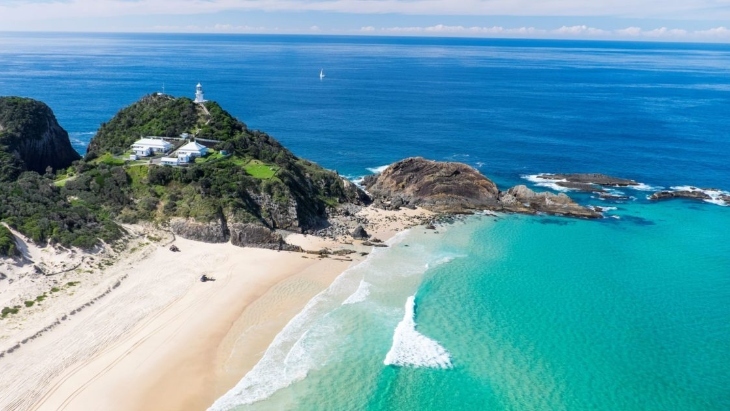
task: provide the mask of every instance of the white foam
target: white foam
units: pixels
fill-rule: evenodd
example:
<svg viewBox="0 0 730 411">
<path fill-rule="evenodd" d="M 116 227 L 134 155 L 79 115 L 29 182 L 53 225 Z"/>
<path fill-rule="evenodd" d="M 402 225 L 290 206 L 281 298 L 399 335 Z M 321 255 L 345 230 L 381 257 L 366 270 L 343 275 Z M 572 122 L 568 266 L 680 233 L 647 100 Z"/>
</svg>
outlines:
<svg viewBox="0 0 730 411">
<path fill-rule="evenodd" d="M 662 189 L 663 189 L 663 187 L 657 186 L 653 186 L 643 183 L 638 183 L 638 185 L 629 186 L 625 187 L 628 188 L 639 191 L 658 191 Z"/>
<path fill-rule="evenodd" d="M 564 192 L 568 192 L 573 190 L 573 189 L 566 187 L 561 186 L 555 183 L 562 182 L 567 182 L 567 179 L 552 179 L 540 178 L 546 174 L 542 173 L 541 174 L 531 175 L 522 175 L 521 177 L 533 183 L 537 186 L 545 187 L 557 191 Z"/>
<path fill-rule="evenodd" d="M 344 301 L 342 305 L 354 304 L 359 303 L 365 301 L 370 294 L 371 285 L 363 280 L 361 280 L 360 284 L 357 290 Z"/>
<path fill-rule="evenodd" d="M 416 331 L 415 314 L 415 296 L 410 296 L 405 305 L 405 313 L 403 319 L 397 326 L 394 332 L 393 343 L 390 350 L 385 357 L 384 364 L 405 367 L 448 369 L 453 367 L 450 355 L 445 348 L 435 341 Z"/>
<path fill-rule="evenodd" d="M 720 196 L 730 196 L 730 192 L 716 189 L 703 189 L 692 186 L 675 186 L 670 188 L 675 191 L 680 191 L 701 192 L 709 196 L 711 198 L 703 200 L 704 201 L 713 204 L 723 206 L 730 206 L 730 204 L 726 203 Z"/>
<path fill-rule="evenodd" d="M 611 195 L 618 196 L 625 196 L 626 194 L 625 192 L 618 190 L 614 188 L 613 189 L 609 188 L 604 188 L 605 192 Z"/>
<path fill-rule="evenodd" d="M 279 332 L 258 363 L 230 390 L 209 407 L 207 411 L 225 411 L 267 399 L 276 392 L 304 379 L 310 371 L 320 366 L 326 359 L 329 354 L 327 345 L 321 343 L 328 338 L 317 331 L 317 323 L 342 304 L 343 292 L 349 292 L 351 296 L 358 293 L 363 280 L 353 295 L 352 292 L 354 280 L 361 274 L 363 267 L 371 264 L 374 258 L 382 253 L 387 253 L 390 248 L 379 248 L 374 250 L 366 260 L 342 273 L 331 285 L 308 302 L 302 311 L 298 314 Z M 385 243 L 392 246 L 403 241 L 411 230 L 403 230 Z"/>
<path fill-rule="evenodd" d="M 367 168 L 367 170 L 368 170 L 374 174 L 378 174 L 381 173 L 386 170 L 389 166 L 390 165 L 386 165 L 382 166 L 374 168 Z"/>
</svg>

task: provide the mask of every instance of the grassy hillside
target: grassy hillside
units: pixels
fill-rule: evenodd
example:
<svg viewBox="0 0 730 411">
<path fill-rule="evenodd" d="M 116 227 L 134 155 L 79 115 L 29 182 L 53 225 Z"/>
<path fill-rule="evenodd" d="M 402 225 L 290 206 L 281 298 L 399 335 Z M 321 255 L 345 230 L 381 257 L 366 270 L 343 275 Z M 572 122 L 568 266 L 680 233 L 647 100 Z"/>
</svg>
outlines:
<svg viewBox="0 0 730 411">
<path fill-rule="evenodd" d="M 164 220 L 174 217 L 191 217 L 201 221 L 218 218 L 222 213 L 239 222 L 259 222 L 271 228 L 306 228 L 315 225 L 325 217 L 327 208 L 345 202 L 367 202 L 367 197 L 356 188 L 343 182 L 337 174 L 297 157 L 268 134 L 249 130 L 245 124 L 233 117 L 214 102 L 205 102 L 205 109 L 188 98 L 175 99 L 169 96 L 150 95 L 122 110 L 101 128 L 90 144 L 88 160 L 99 157 L 105 165 L 114 166 L 109 154 L 122 153 L 140 136 L 152 135 L 175 136 L 185 133 L 209 140 L 219 140 L 216 150 L 228 152 L 228 157 L 217 154 L 197 161 L 183 168 L 132 166 L 124 168 L 128 178 L 127 185 L 106 187 L 109 180 L 91 174 L 111 172 L 114 168 L 100 170 L 99 159 L 94 165 L 86 161 L 87 176 L 67 182 L 64 187 L 68 194 L 90 201 L 89 197 L 99 198 L 99 191 L 106 192 L 103 202 L 126 221 L 141 219 Z M 127 199 L 111 197 L 114 192 L 123 193 Z"/>
<path fill-rule="evenodd" d="M 36 242 L 50 241 L 64 246 L 93 247 L 102 241 L 110 242 L 122 237 L 123 231 L 118 224 L 142 221 L 166 222 L 175 217 L 190 218 L 203 223 L 223 219 L 227 222 L 256 223 L 274 229 L 306 230 L 323 222 L 328 209 L 342 203 L 362 203 L 370 200 L 364 193 L 335 173 L 296 156 L 264 132 L 252 131 L 213 102 L 207 102 L 205 108 L 186 98 L 175 99 L 168 96 L 151 95 L 124 109 L 102 126 L 90 144 L 87 157 L 53 176 L 27 172 L 10 181 L 0 182 L 0 191 L 7 196 L 0 204 L 0 219 Z M 141 135 L 178 135 L 182 133 L 219 141 L 209 156 L 184 167 L 151 165 L 146 161 L 129 161 L 121 155 Z M 8 254 L 12 251 L 0 232 L 0 244 Z"/>
<path fill-rule="evenodd" d="M 106 153 L 120 154 L 129 149 L 132 143 L 141 137 L 150 136 L 177 137 L 183 133 L 187 133 L 206 139 L 222 140 L 229 139 L 245 131 L 245 125 L 228 114 L 216 102 L 205 102 L 205 109 L 200 105 L 187 98 L 176 98 L 166 95 L 153 94 L 144 97 L 139 101 L 119 111 L 109 122 L 102 124 L 87 149 L 87 155 L 97 156 Z"/>
</svg>

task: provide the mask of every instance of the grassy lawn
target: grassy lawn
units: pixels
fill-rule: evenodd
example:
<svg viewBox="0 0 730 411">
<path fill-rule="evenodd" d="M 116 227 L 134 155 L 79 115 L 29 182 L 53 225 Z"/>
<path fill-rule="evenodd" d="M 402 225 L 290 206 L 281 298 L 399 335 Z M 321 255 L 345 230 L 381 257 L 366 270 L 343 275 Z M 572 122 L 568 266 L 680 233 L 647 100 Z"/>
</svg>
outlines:
<svg viewBox="0 0 730 411">
<path fill-rule="evenodd" d="M 58 187 L 62 187 L 66 185 L 67 182 L 72 180 L 76 178 L 78 176 L 74 175 L 71 175 L 73 176 L 69 176 L 56 180 L 55 180 L 53 184 Z"/>
<path fill-rule="evenodd" d="M 269 179 L 273 177 L 279 169 L 278 166 L 266 164 L 258 160 L 252 160 L 243 166 L 247 173 L 255 178 L 262 179 Z"/>
<path fill-rule="evenodd" d="M 110 153 L 105 153 L 105 154 L 92 161 L 92 163 L 100 164 L 101 163 L 106 164 L 110 166 L 121 166 L 125 164 L 125 160 L 115 156 Z"/>
<path fill-rule="evenodd" d="M 210 154 L 204 157 L 201 157 L 195 158 L 195 163 L 198 164 L 202 164 L 204 163 L 216 161 L 226 157 L 222 155 L 218 152 L 214 152 L 213 150 L 210 150 Z"/>
</svg>

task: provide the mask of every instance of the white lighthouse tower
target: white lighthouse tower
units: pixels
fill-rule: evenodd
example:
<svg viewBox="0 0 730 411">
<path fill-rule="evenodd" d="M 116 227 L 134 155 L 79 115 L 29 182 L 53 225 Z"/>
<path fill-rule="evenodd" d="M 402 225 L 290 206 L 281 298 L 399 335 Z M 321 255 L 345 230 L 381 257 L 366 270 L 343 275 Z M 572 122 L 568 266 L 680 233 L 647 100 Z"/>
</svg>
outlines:
<svg viewBox="0 0 730 411">
<path fill-rule="evenodd" d="M 204 98 L 204 94 L 202 86 L 199 82 L 196 87 L 195 102 L 196 103 L 203 103 L 207 101 Z"/>
</svg>

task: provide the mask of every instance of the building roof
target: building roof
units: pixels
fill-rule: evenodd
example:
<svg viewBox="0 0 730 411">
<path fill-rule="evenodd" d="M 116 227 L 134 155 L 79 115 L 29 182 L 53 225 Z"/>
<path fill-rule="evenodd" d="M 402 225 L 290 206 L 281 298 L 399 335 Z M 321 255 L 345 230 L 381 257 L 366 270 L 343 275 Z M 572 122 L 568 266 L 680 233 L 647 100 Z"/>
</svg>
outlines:
<svg viewBox="0 0 730 411">
<path fill-rule="evenodd" d="M 143 138 L 139 140 L 138 140 L 133 143 L 133 145 L 138 145 L 154 147 L 167 147 L 172 145 L 168 142 L 163 140 L 157 139 Z"/>
<path fill-rule="evenodd" d="M 190 142 L 185 145 L 179 148 L 178 151 L 195 151 L 200 152 L 207 149 L 206 147 L 196 142 Z"/>
</svg>

